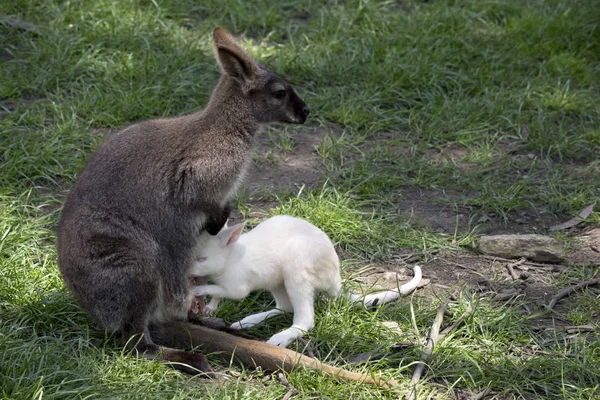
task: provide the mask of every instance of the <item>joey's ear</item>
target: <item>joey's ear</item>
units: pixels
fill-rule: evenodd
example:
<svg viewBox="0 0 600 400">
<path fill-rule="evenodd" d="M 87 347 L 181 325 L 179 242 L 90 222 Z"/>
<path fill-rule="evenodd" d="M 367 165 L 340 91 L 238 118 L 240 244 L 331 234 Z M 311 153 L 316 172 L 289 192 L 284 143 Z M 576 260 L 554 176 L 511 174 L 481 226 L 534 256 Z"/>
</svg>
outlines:
<svg viewBox="0 0 600 400">
<path fill-rule="evenodd" d="M 236 242 L 239 238 L 243 231 L 246 222 L 242 222 L 242 223 L 235 225 L 231 227 L 225 228 L 220 231 L 217 236 L 219 240 L 221 247 L 226 247 Z"/>
<path fill-rule="evenodd" d="M 258 70 L 257 65 L 253 59 L 240 47 L 232 36 L 225 30 L 219 27 L 215 27 L 213 34 L 214 46 L 216 51 L 218 63 L 223 73 L 232 77 L 242 83 L 247 90 L 252 87 L 258 75 Z"/>
</svg>

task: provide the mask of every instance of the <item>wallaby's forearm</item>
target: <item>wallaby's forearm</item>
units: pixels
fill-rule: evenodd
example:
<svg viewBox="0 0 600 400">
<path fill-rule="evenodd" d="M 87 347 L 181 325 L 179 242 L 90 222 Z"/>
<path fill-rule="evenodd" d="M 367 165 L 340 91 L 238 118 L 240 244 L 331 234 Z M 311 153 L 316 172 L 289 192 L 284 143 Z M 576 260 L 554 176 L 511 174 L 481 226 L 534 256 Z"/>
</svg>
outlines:
<svg viewBox="0 0 600 400">
<path fill-rule="evenodd" d="M 277 346 L 271 345 L 261 341 L 251 340 L 201 326 L 180 322 L 171 322 L 156 326 L 151 326 L 151 337 L 158 343 L 165 345 L 177 347 L 186 346 L 190 348 L 201 346 L 205 352 L 212 352 L 228 361 L 232 358 L 250 368 L 259 366 L 264 370 L 275 371 L 281 369 L 289 371 L 298 366 L 308 368 L 322 370 L 329 374 L 342 379 L 361 382 L 389 388 L 397 385 L 393 379 L 387 380 L 373 376 L 356 373 L 322 363 L 318 360 L 310 358 L 291 350 Z"/>
</svg>

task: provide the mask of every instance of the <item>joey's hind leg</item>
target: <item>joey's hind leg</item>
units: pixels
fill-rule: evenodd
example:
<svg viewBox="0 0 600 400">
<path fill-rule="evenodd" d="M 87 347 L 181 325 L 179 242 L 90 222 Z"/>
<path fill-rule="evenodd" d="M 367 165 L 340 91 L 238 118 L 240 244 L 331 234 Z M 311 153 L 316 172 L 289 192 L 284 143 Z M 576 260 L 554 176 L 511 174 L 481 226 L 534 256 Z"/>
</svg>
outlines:
<svg viewBox="0 0 600 400">
<path fill-rule="evenodd" d="M 294 340 L 302 337 L 305 331 L 311 330 L 314 326 L 314 289 L 307 287 L 296 287 L 291 288 L 288 292 L 289 298 L 293 307 L 294 314 L 292 327 L 286 329 L 270 338 L 267 343 L 283 347 L 286 347 Z"/>
<path fill-rule="evenodd" d="M 253 327 L 267 320 L 268 319 L 286 312 L 292 312 L 293 308 L 284 286 L 281 286 L 270 291 L 271 292 L 276 302 L 276 308 L 271 310 L 250 315 L 237 322 L 232 324 L 230 328 L 239 329 L 244 329 Z"/>
</svg>

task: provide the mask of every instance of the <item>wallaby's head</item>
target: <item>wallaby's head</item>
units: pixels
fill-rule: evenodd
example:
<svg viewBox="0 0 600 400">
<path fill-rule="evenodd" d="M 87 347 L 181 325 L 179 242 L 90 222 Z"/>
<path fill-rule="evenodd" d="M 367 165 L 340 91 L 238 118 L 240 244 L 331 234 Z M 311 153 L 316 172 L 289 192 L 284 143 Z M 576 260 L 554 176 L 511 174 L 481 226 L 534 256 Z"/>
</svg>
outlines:
<svg viewBox="0 0 600 400">
<path fill-rule="evenodd" d="M 203 238 L 201 251 L 196 257 L 191 275 L 202 276 L 217 274 L 224 270 L 228 263 L 228 259 L 234 245 L 240 237 L 245 226 L 245 222 L 238 224 L 228 228 L 227 223 L 216 236 L 212 236 L 206 233 L 202 234 Z"/>
<path fill-rule="evenodd" d="M 272 71 L 256 62 L 244 51 L 230 34 L 218 26 L 213 33 L 214 45 L 218 62 L 221 68 L 223 79 L 232 79 L 236 84 L 236 94 L 246 99 L 253 115 L 257 121 L 262 123 L 277 122 L 300 124 L 304 123 L 309 113 L 309 108 L 295 92 L 289 83 Z"/>
</svg>

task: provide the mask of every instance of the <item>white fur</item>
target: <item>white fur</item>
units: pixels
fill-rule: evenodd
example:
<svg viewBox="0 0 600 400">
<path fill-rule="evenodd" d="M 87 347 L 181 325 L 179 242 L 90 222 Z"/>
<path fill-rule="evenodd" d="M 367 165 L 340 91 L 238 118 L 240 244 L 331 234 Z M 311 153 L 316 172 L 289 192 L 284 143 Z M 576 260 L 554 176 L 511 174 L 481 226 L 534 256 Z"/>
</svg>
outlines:
<svg viewBox="0 0 600 400">
<path fill-rule="evenodd" d="M 342 288 L 339 267 L 339 259 L 332 243 L 325 233 L 305 220 L 288 216 L 275 216 L 263 222 L 248 233 L 242 234 L 244 223 L 224 228 L 215 236 L 206 235 L 191 268 L 191 276 L 205 276 L 212 284 L 193 287 L 193 294 L 197 296 L 210 295 L 213 299 L 204 307 L 207 314 L 215 311 L 221 298 L 242 299 L 255 290 L 269 290 L 275 298 L 276 309 L 250 315 L 230 326 L 239 329 L 252 327 L 274 316 L 287 312 L 294 312 L 293 326 L 269 338 L 268 343 L 285 347 L 293 340 L 302 337 L 303 333 L 314 327 L 314 298 L 316 293 L 325 292 L 331 297 L 339 296 Z M 348 298 L 356 304 L 379 305 L 395 300 L 402 294 L 406 294 L 415 289 L 421 279 L 421 269 L 415 265 L 413 279 L 398 290 L 391 290 L 365 296 L 348 293 Z"/>
</svg>

